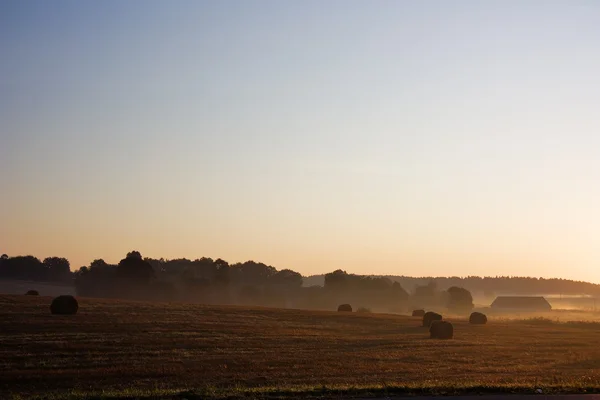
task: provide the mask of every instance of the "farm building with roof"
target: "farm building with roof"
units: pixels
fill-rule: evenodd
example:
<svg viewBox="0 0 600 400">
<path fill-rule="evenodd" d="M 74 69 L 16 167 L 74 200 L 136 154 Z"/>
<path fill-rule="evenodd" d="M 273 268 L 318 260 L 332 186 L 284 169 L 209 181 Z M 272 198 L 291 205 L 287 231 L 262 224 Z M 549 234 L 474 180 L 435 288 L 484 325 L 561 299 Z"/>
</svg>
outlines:
<svg viewBox="0 0 600 400">
<path fill-rule="evenodd" d="M 549 311 L 553 308 L 544 297 L 524 296 L 498 296 L 491 305 L 491 308 L 501 310 L 540 311 Z"/>
</svg>

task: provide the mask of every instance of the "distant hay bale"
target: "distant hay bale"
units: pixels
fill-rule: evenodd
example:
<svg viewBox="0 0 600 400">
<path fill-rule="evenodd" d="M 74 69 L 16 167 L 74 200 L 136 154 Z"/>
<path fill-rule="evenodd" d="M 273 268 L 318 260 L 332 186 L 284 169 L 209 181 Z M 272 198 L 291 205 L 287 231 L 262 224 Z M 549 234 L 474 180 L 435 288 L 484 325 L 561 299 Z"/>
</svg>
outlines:
<svg viewBox="0 0 600 400">
<path fill-rule="evenodd" d="M 487 322 L 487 317 L 485 314 L 478 312 L 474 312 L 470 315 L 469 322 L 471 324 L 486 324 Z"/>
<path fill-rule="evenodd" d="M 423 327 L 429 327 L 433 321 L 440 321 L 444 318 L 440 314 L 430 311 L 426 312 L 423 316 Z"/>
<path fill-rule="evenodd" d="M 418 310 L 413 310 L 412 315 L 414 317 L 423 317 L 425 314 L 425 310 L 421 309 L 416 309 Z"/>
<path fill-rule="evenodd" d="M 69 295 L 62 295 L 53 299 L 50 308 L 52 314 L 63 315 L 72 315 L 77 313 L 78 309 L 78 302 L 73 296 Z"/>
<path fill-rule="evenodd" d="M 430 338 L 435 339 L 453 339 L 453 325 L 447 321 L 435 320 L 431 322 L 429 332 L 430 330 Z"/>
<path fill-rule="evenodd" d="M 30 290 L 28 291 L 27 291 L 25 295 L 38 296 L 39 294 L 40 293 L 36 290 Z"/>
<path fill-rule="evenodd" d="M 359 307 L 357 310 L 358 313 L 371 313 L 371 309 L 364 307 Z"/>
<path fill-rule="evenodd" d="M 351 305 L 349 304 L 343 304 L 338 306 L 338 312 L 351 312 L 353 311 Z"/>
</svg>

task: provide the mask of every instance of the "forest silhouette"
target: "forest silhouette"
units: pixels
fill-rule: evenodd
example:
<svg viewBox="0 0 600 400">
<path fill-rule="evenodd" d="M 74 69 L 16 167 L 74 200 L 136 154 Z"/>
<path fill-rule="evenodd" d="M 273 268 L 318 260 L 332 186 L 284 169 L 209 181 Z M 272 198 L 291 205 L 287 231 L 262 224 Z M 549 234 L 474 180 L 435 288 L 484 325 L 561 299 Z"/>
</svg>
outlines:
<svg viewBox="0 0 600 400">
<path fill-rule="evenodd" d="M 403 312 L 415 307 L 443 307 L 461 309 L 473 307 L 473 292 L 479 299 L 492 300 L 497 294 L 513 294 L 528 295 L 551 294 L 596 296 L 600 291 L 600 285 L 572 280 L 522 277 L 439 277 L 371 276 L 351 274 L 339 269 L 327 274 L 308 277 L 289 269 L 278 270 L 272 266 L 253 261 L 231 264 L 222 259 L 203 258 L 190 260 L 184 258 L 172 260 L 145 258 L 137 251 L 131 251 L 116 266 L 98 259 L 72 273 L 68 259 L 60 257 L 48 257 L 42 261 L 32 255 L 11 257 L 4 254 L 0 257 L 0 279 L 51 282 L 73 285 L 79 296 L 107 298 L 119 298 L 158 301 L 182 301 L 212 304 L 231 304 L 335 310 L 339 304 L 348 303 L 363 310 Z"/>
</svg>

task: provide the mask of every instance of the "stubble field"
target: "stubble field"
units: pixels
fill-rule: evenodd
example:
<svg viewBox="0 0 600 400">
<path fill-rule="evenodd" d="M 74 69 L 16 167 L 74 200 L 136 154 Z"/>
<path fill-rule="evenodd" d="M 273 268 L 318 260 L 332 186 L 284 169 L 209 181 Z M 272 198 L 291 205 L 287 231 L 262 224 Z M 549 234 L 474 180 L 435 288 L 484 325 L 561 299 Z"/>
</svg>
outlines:
<svg viewBox="0 0 600 400">
<path fill-rule="evenodd" d="M 73 316 L 52 316 L 48 309 L 51 298 L 28 296 L 0 296 L 0 398 L 48 398 L 59 399 L 98 396 L 104 398 L 152 398 L 301 397 L 378 396 L 400 394 L 425 394 L 520 392 L 572 392 L 579 393 L 600 391 L 600 323 L 555 323 L 543 320 L 506 321 L 494 320 L 483 326 L 474 326 L 459 318 L 449 318 L 455 328 L 455 338 L 447 341 L 432 340 L 418 318 L 395 315 L 327 312 L 236 307 L 149 303 L 81 298 L 79 313 Z"/>
</svg>

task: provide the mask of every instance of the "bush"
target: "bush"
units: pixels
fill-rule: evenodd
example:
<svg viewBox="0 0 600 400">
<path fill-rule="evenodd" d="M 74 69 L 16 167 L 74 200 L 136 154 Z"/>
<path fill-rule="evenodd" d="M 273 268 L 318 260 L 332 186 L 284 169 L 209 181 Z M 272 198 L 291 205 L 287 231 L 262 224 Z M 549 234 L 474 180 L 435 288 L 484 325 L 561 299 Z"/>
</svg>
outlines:
<svg viewBox="0 0 600 400">
<path fill-rule="evenodd" d="M 418 310 L 413 310 L 412 315 L 414 317 L 423 317 L 425 315 L 425 311 L 422 309 L 416 309 Z"/>
<path fill-rule="evenodd" d="M 363 307 L 359 307 L 357 310 L 358 313 L 371 313 L 371 310 L 369 308 Z"/>
<path fill-rule="evenodd" d="M 430 312 L 426 312 L 423 316 L 423 327 L 429 327 L 433 321 L 441 321 L 442 319 L 442 315 L 429 311 Z"/>
<path fill-rule="evenodd" d="M 38 296 L 39 294 L 40 293 L 36 290 L 30 290 L 28 291 L 27 291 L 25 295 Z"/>
<path fill-rule="evenodd" d="M 486 324 L 487 322 L 487 317 L 485 314 L 478 312 L 474 312 L 470 314 L 469 323 L 472 324 Z"/>
<path fill-rule="evenodd" d="M 349 304 L 343 304 L 338 306 L 338 312 L 351 312 L 353 311 L 351 305 Z"/>
<path fill-rule="evenodd" d="M 52 302 L 50 308 L 52 314 L 65 315 L 72 315 L 77 313 L 78 309 L 78 302 L 73 296 L 69 295 L 62 295 L 55 298 Z"/>
<path fill-rule="evenodd" d="M 430 331 L 430 338 L 435 339 L 453 339 L 453 325 L 447 321 L 435 320 L 431 322 Z"/>
</svg>

